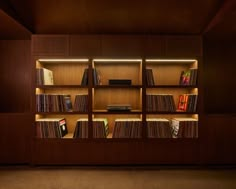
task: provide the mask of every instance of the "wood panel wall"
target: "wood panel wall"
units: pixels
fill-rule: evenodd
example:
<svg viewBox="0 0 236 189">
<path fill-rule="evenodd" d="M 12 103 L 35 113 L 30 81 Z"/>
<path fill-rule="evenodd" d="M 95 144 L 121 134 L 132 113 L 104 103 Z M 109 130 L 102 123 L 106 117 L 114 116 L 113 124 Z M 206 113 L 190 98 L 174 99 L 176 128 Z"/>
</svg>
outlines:
<svg viewBox="0 0 236 189">
<path fill-rule="evenodd" d="M 40 56 L 75 57 L 87 57 L 91 58 L 98 57 L 165 57 L 167 56 L 172 57 L 191 57 L 202 56 L 202 43 L 201 36 L 183 36 L 139 35 L 53 35 L 32 35 L 32 47 L 33 45 L 32 54 L 35 56 L 42 55 Z"/>
<path fill-rule="evenodd" d="M 0 82 L 1 86 L 0 101 L 0 119 L 1 123 L 0 128 L 0 164 L 5 163 L 28 163 L 30 160 L 30 150 L 31 132 L 33 120 L 33 115 L 31 112 L 31 81 L 32 79 L 31 70 L 30 53 L 31 41 L 29 40 L 0 40 L 0 63 L 1 67 Z"/>
<path fill-rule="evenodd" d="M 45 35 L 33 35 L 32 46 L 33 44 L 32 56 L 55 57 L 107 57 L 116 56 L 117 58 L 129 56 L 154 57 L 199 57 L 203 56 L 204 60 L 201 69 L 203 79 L 201 79 L 202 85 L 201 85 L 204 103 L 202 105 L 202 110 L 200 137 L 198 141 L 188 142 L 167 142 L 153 141 L 152 143 L 144 141 L 127 143 L 117 142 L 75 142 L 71 140 L 64 142 L 62 148 L 55 148 L 59 144 L 57 141 L 46 143 L 48 141 L 44 140 L 36 144 L 37 148 L 31 153 L 29 149 L 29 142 L 32 135 L 32 128 L 33 118 L 31 106 L 32 85 L 31 81 L 32 77 L 32 64 L 29 60 L 30 55 L 29 51 L 30 45 L 30 41 L 0 41 L 0 57 L 2 69 L 1 81 L 4 91 L 1 95 L 1 112 L 0 117 L 3 124 L 1 127 L 0 145 L 5 147 L 1 150 L 0 163 L 18 163 L 31 162 L 30 158 L 32 154 L 37 158 L 32 160 L 36 163 L 61 164 L 67 162 L 73 164 L 80 162 L 86 164 L 90 164 L 107 163 L 111 164 L 118 163 L 122 164 L 137 163 L 189 164 L 196 163 L 208 164 L 212 163 L 229 164 L 236 163 L 236 156 L 233 150 L 236 143 L 235 138 L 235 100 L 228 97 L 235 96 L 235 92 L 232 81 L 234 77 L 233 70 L 235 70 L 234 57 L 235 47 L 233 43 L 223 45 L 213 41 L 203 41 L 204 52 L 202 52 L 202 38 L 199 36 L 189 36 L 133 35 L 61 35 L 57 36 Z M 80 147 L 79 151 L 83 151 L 86 153 L 77 153 L 73 156 L 74 149 Z M 231 103 L 225 103 L 226 98 Z M 61 156 L 61 159 L 56 159 Z"/>
<path fill-rule="evenodd" d="M 204 63 L 203 67 L 204 73 L 204 120 L 205 118 L 204 125 L 204 139 L 206 139 L 202 141 L 202 146 L 205 146 L 202 153 L 206 152 L 204 157 L 205 163 L 212 164 L 236 164 L 236 153 L 233 149 L 236 144 L 236 139 L 235 135 L 236 131 L 236 100 L 235 98 L 236 94 L 235 81 L 236 59 L 235 55 L 236 49 L 236 41 L 230 40 L 224 40 L 216 38 L 212 38 L 206 35 L 203 41 L 204 53 Z"/>
<path fill-rule="evenodd" d="M 26 112 L 30 112 L 31 102 L 31 84 L 32 76 L 31 72 L 30 51 L 30 46 L 31 48 L 30 40 L 0 40 L 0 61 L 1 69 L 0 80 L 2 93 L 1 91 L 0 96 L 0 112 L 4 112 L 4 113 L 8 112 L 12 113 L 19 112 L 19 113 Z"/>
</svg>

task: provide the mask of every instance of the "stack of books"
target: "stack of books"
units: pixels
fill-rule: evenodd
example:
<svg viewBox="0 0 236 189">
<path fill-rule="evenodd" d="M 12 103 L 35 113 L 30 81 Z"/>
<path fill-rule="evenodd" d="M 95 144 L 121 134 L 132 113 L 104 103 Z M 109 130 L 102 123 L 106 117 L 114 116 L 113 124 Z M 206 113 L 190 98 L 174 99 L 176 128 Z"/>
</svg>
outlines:
<svg viewBox="0 0 236 189">
<path fill-rule="evenodd" d="M 153 73 L 152 69 L 147 68 L 146 71 L 146 85 L 149 86 L 154 86 L 155 85 Z"/>
</svg>

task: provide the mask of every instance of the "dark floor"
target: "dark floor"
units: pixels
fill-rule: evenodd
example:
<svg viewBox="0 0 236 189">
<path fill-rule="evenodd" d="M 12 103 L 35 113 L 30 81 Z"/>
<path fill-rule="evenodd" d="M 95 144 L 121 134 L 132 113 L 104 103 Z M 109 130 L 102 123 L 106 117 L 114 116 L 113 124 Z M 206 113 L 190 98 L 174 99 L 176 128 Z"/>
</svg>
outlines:
<svg viewBox="0 0 236 189">
<path fill-rule="evenodd" d="M 139 167 L 127 166 L 122 167 L 116 166 L 72 166 L 68 167 L 64 166 L 58 167 L 38 167 L 16 166 L 0 166 L 0 189 L 29 189 L 33 188 L 42 189 L 100 189 L 154 189 L 174 189 L 178 188 L 183 189 L 189 189 L 193 188 L 202 189 L 236 189 L 236 169 L 231 167 L 217 168 L 174 167 L 158 166 Z"/>
</svg>

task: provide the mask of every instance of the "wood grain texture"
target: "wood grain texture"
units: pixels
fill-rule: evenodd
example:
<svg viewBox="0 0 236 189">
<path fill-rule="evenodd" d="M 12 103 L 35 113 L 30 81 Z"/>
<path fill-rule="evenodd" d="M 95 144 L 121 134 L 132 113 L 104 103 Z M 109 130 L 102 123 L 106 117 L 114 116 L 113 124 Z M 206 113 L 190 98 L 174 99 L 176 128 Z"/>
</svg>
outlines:
<svg viewBox="0 0 236 189">
<path fill-rule="evenodd" d="M 33 128 L 32 125 L 34 118 L 33 114 L 23 113 L 20 113 L 16 114 L 0 114 L 1 123 L 0 130 L 1 128 L 0 143 L 1 148 L 0 159 L 0 164 L 22 164 L 29 163 L 31 158 L 31 141 Z"/>
<path fill-rule="evenodd" d="M 0 112 L 30 112 L 31 104 L 31 81 L 32 77 L 30 59 L 30 40 L 0 40 L 0 55 L 1 69 L 0 82 L 5 92 L 1 92 L 0 97 L 1 104 L 0 108 Z"/>
</svg>

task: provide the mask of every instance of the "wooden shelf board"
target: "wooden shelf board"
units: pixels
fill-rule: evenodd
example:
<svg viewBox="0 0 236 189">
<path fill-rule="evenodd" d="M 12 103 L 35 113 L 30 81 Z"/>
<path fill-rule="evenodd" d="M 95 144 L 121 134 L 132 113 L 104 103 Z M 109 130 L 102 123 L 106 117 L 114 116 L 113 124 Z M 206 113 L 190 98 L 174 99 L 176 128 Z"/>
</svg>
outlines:
<svg viewBox="0 0 236 189">
<path fill-rule="evenodd" d="M 59 88 L 88 88 L 88 86 L 76 85 L 36 85 L 36 88 L 48 89 Z"/>
<path fill-rule="evenodd" d="M 47 115 L 56 114 L 54 115 L 59 114 L 72 114 L 70 115 L 77 114 L 88 114 L 88 112 L 83 112 L 73 111 L 71 112 L 36 112 L 35 114 Z"/>
<path fill-rule="evenodd" d="M 95 88 L 97 89 L 98 88 L 142 88 L 142 85 L 99 85 L 92 87 Z"/>
</svg>

